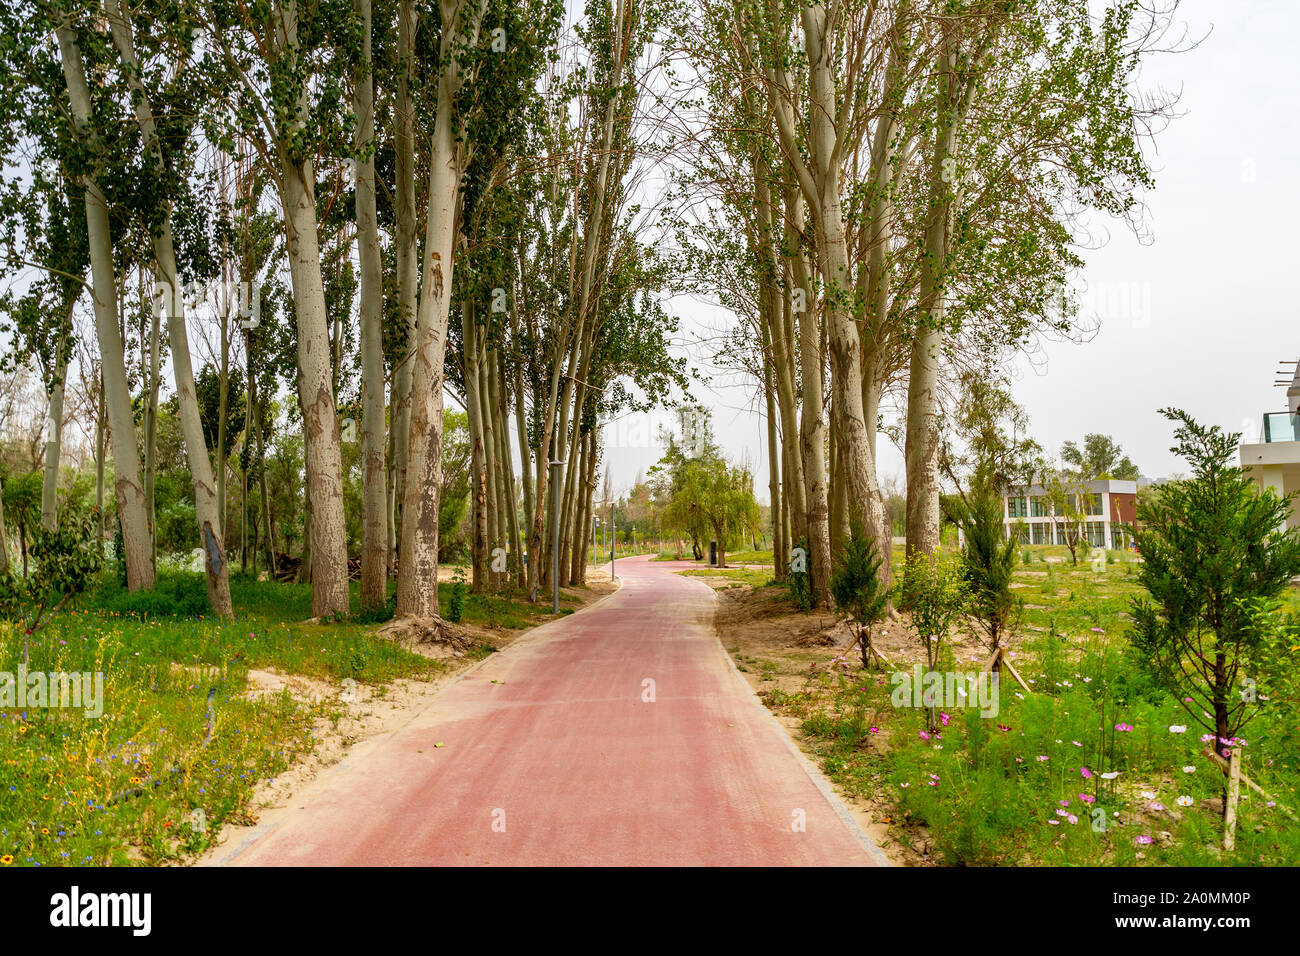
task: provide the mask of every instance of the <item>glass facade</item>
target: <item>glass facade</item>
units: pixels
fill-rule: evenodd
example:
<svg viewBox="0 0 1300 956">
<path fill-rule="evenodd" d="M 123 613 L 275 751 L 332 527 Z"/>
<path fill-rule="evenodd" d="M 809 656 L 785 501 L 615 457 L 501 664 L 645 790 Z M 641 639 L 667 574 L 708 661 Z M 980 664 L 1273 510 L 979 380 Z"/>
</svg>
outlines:
<svg viewBox="0 0 1300 956">
<path fill-rule="evenodd" d="M 1266 413 L 1263 417 L 1262 441 L 1266 443 L 1295 441 L 1300 439 L 1300 415 L 1288 412 Z"/>
<path fill-rule="evenodd" d="M 1107 546 L 1105 531 L 1105 526 L 1103 522 L 1085 522 L 1083 539 L 1092 545 L 1103 548 Z"/>
<path fill-rule="evenodd" d="M 1031 516 L 1036 518 L 1045 517 L 1049 517 L 1051 513 L 1050 504 L 1045 496 L 1033 496 L 1030 500 L 1030 512 Z"/>
<path fill-rule="evenodd" d="M 1012 496 L 1007 498 L 1008 510 L 1008 517 L 1014 519 L 1028 517 L 1028 501 L 1026 497 L 1022 496 Z"/>
<path fill-rule="evenodd" d="M 1032 543 L 1038 545 L 1052 544 L 1052 524 L 1049 522 L 1040 522 L 1032 525 Z"/>
</svg>

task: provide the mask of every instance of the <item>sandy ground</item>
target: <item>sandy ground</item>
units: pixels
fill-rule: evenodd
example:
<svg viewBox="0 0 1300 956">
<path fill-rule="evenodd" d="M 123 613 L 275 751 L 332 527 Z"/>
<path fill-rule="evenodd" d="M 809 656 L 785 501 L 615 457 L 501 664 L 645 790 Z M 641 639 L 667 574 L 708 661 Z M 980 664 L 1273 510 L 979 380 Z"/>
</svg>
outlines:
<svg viewBox="0 0 1300 956">
<path fill-rule="evenodd" d="M 393 734 L 425 710 L 445 687 L 467 675 L 492 657 L 469 659 L 440 645 L 410 643 L 409 650 L 447 662 L 449 670 L 433 680 L 398 679 L 384 686 L 357 684 L 340 687 L 321 680 L 269 670 L 250 669 L 247 693 L 250 697 L 278 693 L 287 688 L 294 698 L 313 704 L 331 701 L 330 715 L 316 720 L 313 730 L 315 746 L 311 752 L 299 756 L 292 765 L 275 778 L 260 782 L 238 822 L 227 822 L 209 849 L 195 863 L 201 866 L 209 862 L 217 848 L 248 835 L 264 818 L 293 811 L 294 795 L 326 769 L 344 759 L 357 744 Z M 606 569 L 588 569 L 586 590 L 562 589 L 564 593 L 581 598 L 585 607 L 619 588 Z M 456 629 L 465 636 L 489 640 L 500 651 L 535 628 L 515 630 L 489 629 L 460 625 Z"/>
</svg>

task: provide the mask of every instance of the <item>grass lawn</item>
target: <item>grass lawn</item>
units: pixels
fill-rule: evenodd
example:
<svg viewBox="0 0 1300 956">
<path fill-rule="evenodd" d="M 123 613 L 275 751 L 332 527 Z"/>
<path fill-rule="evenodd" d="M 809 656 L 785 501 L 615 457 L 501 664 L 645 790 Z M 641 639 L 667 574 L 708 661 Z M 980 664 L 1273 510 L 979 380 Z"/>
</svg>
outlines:
<svg viewBox="0 0 1300 956">
<path fill-rule="evenodd" d="M 1031 548 L 1031 561 L 1018 565 L 1014 586 L 1024 605 L 1011 660 L 1032 687 L 1027 694 L 1007 676 L 999 687 L 997 714 L 984 717 L 974 707 L 944 709 L 939 734 L 929 733 L 923 709 L 892 704 L 890 672 L 863 671 L 854 649 L 745 646 L 742 630 L 722 637 L 771 710 L 799 720 L 804 745 L 845 792 L 888 826 L 893 849 L 906 862 L 984 865 L 1300 865 L 1300 826 L 1282 808 L 1300 813 L 1300 703 L 1284 682 L 1243 731 L 1243 771 L 1272 796 L 1270 800 L 1242 786 L 1235 851 L 1223 851 L 1220 807 L 1225 777 L 1202 755 L 1204 727 L 1150 675 L 1125 638 L 1130 600 L 1141 593 L 1134 555 L 1120 554 L 1099 573 L 1086 561 L 1071 567 L 1066 549 Z M 939 670 L 976 671 L 988 652 L 969 634 L 942 658 Z M 735 598 L 780 603 L 793 622 L 801 618 L 779 585 L 759 585 L 753 594 Z M 892 664 L 908 671 L 925 656 L 921 644 L 910 631 Z M 721 571 L 738 585 L 757 586 L 749 574 Z M 1261 673 L 1260 696 L 1269 699 L 1267 673 Z M 1295 590 L 1288 596 L 1292 607 L 1300 607 Z"/>
<path fill-rule="evenodd" d="M 201 576 L 162 574 L 155 593 L 131 595 L 113 581 L 103 582 L 34 637 L 30 650 L 30 672 L 103 672 L 103 716 L 94 719 L 77 709 L 44 707 L 0 711 L 0 865 L 114 865 L 182 860 L 202 851 L 225 820 L 245 821 L 247 802 L 257 781 L 273 777 L 314 744 L 312 728 L 342 711 L 339 699 L 309 704 L 283 693 L 252 699 L 245 695 L 249 668 L 270 668 L 338 685 L 346 678 L 377 686 L 401 677 L 430 679 L 464 664 L 428 659 L 372 634 L 374 627 L 351 620 L 325 624 L 302 623 L 311 616 L 310 586 L 236 579 L 230 583 L 238 620 L 225 622 L 201 614 L 206 604 Z M 549 618 L 549 600 L 534 607 L 518 595 L 467 595 L 463 623 L 489 628 L 522 629 Z M 16 627 L 0 621 L 0 671 L 16 673 L 23 656 L 23 637 Z M 562 610 L 570 612 L 583 602 L 575 594 L 562 592 Z M 453 584 L 439 584 L 441 610 L 446 616 Z M 212 691 L 213 733 L 206 748 L 209 695 Z M 489 642 L 470 653 L 481 656 L 494 650 Z M 353 609 L 360 610 L 354 583 Z"/>
<path fill-rule="evenodd" d="M 758 587 L 768 585 L 772 580 L 772 572 L 768 569 L 727 568 L 723 569 L 713 568 L 686 569 L 680 572 L 683 576 L 705 578 L 732 583 L 721 585 L 725 587 L 738 587 L 745 586 Z"/>
</svg>

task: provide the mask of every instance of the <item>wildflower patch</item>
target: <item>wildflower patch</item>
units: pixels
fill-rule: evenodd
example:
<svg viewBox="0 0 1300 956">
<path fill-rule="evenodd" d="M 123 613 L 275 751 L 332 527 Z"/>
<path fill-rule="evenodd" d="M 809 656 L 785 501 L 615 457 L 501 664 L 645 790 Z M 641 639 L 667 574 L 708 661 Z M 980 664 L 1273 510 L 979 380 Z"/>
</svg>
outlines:
<svg viewBox="0 0 1300 956">
<path fill-rule="evenodd" d="M 890 699 L 894 708 L 929 708 L 933 707 L 978 709 L 983 718 L 995 718 L 999 712 L 999 676 L 988 672 L 924 671 L 918 662 L 911 671 L 897 671 L 890 675 L 890 682 L 893 686 Z"/>
</svg>

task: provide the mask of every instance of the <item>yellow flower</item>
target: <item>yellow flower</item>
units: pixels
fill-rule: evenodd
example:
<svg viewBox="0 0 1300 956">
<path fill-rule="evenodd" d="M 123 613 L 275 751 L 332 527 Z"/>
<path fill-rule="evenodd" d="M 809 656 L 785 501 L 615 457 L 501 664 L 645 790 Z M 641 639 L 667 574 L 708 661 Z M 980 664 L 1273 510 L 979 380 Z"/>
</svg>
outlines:
<svg viewBox="0 0 1300 956">
<path fill-rule="evenodd" d="M 43 834 L 49 834 L 50 831 L 48 827 L 42 827 L 40 831 Z"/>
<path fill-rule="evenodd" d="M 0 865 L 9 866 L 13 861 L 13 856 L 7 854 L 0 857 Z"/>
</svg>

